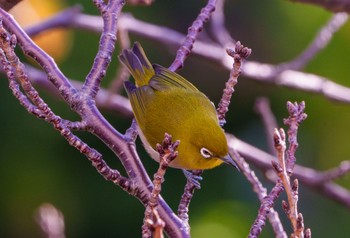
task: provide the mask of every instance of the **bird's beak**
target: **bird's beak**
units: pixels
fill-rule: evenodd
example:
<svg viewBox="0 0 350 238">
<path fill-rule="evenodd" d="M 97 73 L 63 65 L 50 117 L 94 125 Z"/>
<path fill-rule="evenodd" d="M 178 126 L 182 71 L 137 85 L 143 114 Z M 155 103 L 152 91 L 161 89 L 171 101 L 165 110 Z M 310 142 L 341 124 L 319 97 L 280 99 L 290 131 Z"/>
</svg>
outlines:
<svg viewBox="0 0 350 238">
<path fill-rule="evenodd" d="M 228 154 L 224 157 L 220 158 L 220 160 L 221 160 L 225 163 L 234 167 L 239 171 L 240 171 L 239 167 L 237 165 L 229 154 Z"/>
</svg>

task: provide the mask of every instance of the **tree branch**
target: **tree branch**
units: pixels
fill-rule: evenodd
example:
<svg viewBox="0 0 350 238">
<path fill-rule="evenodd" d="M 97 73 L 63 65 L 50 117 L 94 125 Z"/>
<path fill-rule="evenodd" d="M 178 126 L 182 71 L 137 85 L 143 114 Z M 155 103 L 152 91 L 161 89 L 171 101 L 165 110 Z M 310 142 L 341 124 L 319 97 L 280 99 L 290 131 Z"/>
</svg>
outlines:
<svg viewBox="0 0 350 238">
<path fill-rule="evenodd" d="M 252 171 L 249 165 L 240 155 L 236 150 L 230 148 L 230 152 L 234 157 L 235 161 L 238 165 L 240 169 L 251 184 L 254 192 L 257 194 L 258 198 L 261 203 L 260 210 L 258 214 L 259 217 L 257 218 L 252 226 L 250 234 L 254 237 L 255 236 L 259 236 L 257 235 L 261 232 L 262 228 L 265 224 L 266 217 L 268 218 L 271 224 L 276 237 L 277 238 L 287 238 L 286 232 L 285 232 L 278 214 L 273 208 L 274 200 L 279 196 L 276 196 L 283 190 L 283 186 L 281 191 L 277 188 L 273 192 L 272 190 L 268 196 L 267 191 L 265 187 L 261 183 L 254 171 Z"/>
<path fill-rule="evenodd" d="M 229 80 L 226 82 L 224 92 L 223 90 L 223 95 L 218 105 L 217 112 L 217 114 L 219 121 L 220 126 L 222 126 L 226 123 L 225 116 L 228 110 L 228 107 L 230 103 L 232 95 L 234 91 L 234 87 L 237 83 L 241 72 L 241 67 L 243 63 L 244 60 L 249 57 L 251 53 L 251 49 L 247 47 L 245 47 L 238 41 L 235 46 L 235 50 L 229 49 L 227 49 L 227 53 L 234 59 L 234 61 L 230 75 Z"/>
<path fill-rule="evenodd" d="M 195 187 L 187 184 L 178 209 L 179 216 L 175 215 L 161 196 L 159 196 L 161 179 L 156 181 L 153 187 L 136 151 L 135 142 L 137 132 L 135 120 L 124 135 L 113 128 L 101 114 L 97 107 L 113 108 L 132 116 L 130 105 L 124 97 L 102 90 L 97 94 L 110 62 L 116 40 L 117 23 L 121 24 L 125 34 L 134 33 L 148 37 L 166 44 L 178 45 L 183 42 L 170 69 L 175 71 L 181 68 L 190 52 L 196 53 L 228 69 L 232 68 L 231 59 L 225 55 L 224 50 L 216 44 L 196 41 L 197 37 L 204 24 L 214 10 L 216 1 L 209 0 L 189 29 L 187 36 L 164 27 L 157 26 L 137 20 L 129 15 L 123 15 L 119 17 L 124 1 L 113 1 L 93 0 L 104 18 L 80 14 L 80 9 L 76 8 L 69 9 L 38 25 L 29 29 L 29 33 L 36 34 L 53 27 L 62 26 L 72 26 L 100 32 L 103 25 L 103 30 L 100 40 L 100 48 L 81 92 L 82 84 L 68 79 L 58 68 L 53 59 L 37 47 L 5 11 L 0 10 L 0 15 L 9 34 L 2 27 L 0 57 L 1 63 L 8 77 L 11 90 L 28 112 L 51 123 L 69 143 L 86 156 L 102 176 L 118 185 L 137 198 L 147 207 L 153 207 L 151 215 L 144 218 L 157 230 L 153 235 L 162 236 L 163 226 L 170 237 L 189 237 L 188 209 Z M 285 121 L 289 126 L 289 146 L 285 160 L 284 152 L 279 154 L 280 164 L 275 166 L 276 170 L 285 172 L 270 194 L 266 196 L 266 190 L 243 160 L 240 165 L 262 203 L 257 219 L 251 230 L 252 238 L 259 234 L 268 216 L 277 237 L 286 237 L 277 215 L 271 207 L 281 190 L 280 188 L 282 181 L 289 195 L 289 205 L 284 205 L 285 210 L 292 211 L 294 232 L 298 236 L 311 237 L 311 231 L 304 228 L 302 215 L 297 213 L 296 206 L 298 187 L 298 180 L 290 184 L 289 177 L 293 171 L 300 181 L 328 197 L 337 201 L 350 208 L 350 192 L 331 181 L 348 173 L 350 169 L 348 161 L 342 163 L 339 167 L 323 172 L 295 165 L 295 151 L 298 145 L 296 139 L 296 129 L 303 118 L 303 105 L 289 104 L 289 112 L 298 115 Z M 334 16 L 325 27 L 323 27 L 309 47 L 295 59 L 284 64 L 276 65 L 248 62 L 241 67 L 240 58 L 236 58 L 223 99 L 218 110 L 223 125 L 233 88 L 241 69 L 243 74 L 255 80 L 321 94 L 330 99 L 350 103 L 350 89 L 318 76 L 297 71 L 304 66 L 328 44 L 334 34 L 347 20 L 347 15 L 340 13 Z M 74 122 L 63 119 L 56 115 L 42 99 L 29 81 L 29 77 L 36 82 L 59 94 L 83 120 Z M 108 167 L 99 152 L 90 147 L 73 134 L 72 130 L 87 130 L 98 137 L 118 156 L 126 171 L 127 177 L 121 176 L 119 172 Z M 273 157 L 228 135 L 230 148 L 239 160 L 241 154 L 264 171 L 271 170 L 269 162 Z M 217 36 L 217 41 L 224 45 L 233 41 L 224 25 L 224 0 L 219 0 L 219 13 L 213 21 L 217 33 L 222 32 L 224 37 Z M 33 68 L 24 68 L 13 52 L 17 39 L 25 53 L 37 61 L 46 74 Z M 160 206 L 153 206 L 154 202 L 153 197 Z M 239 50 L 235 52 L 229 51 L 236 57 Z M 284 141 L 280 133 L 278 141 Z M 196 48 L 192 49 L 195 41 Z"/>
<path fill-rule="evenodd" d="M 177 52 L 176 57 L 172 64 L 169 66 L 169 70 L 174 71 L 176 71 L 182 68 L 183 68 L 185 59 L 188 57 L 198 36 L 200 31 L 202 30 L 204 23 L 208 21 L 210 17 L 210 15 L 214 12 L 215 8 L 216 0 L 208 0 L 208 2 L 206 6 L 202 9 L 200 13 L 196 19 L 188 29 L 188 33 L 180 47 Z"/>
<path fill-rule="evenodd" d="M 277 183 L 275 187 L 271 190 L 270 194 L 264 197 L 260 207 L 259 210 L 258 215 L 251 227 L 248 237 L 249 238 L 257 238 L 260 234 L 265 224 L 266 218 L 273 206 L 275 202 L 275 201 L 283 190 L 283 187 L 281 183 Z"/>
<path fill-rule="evenodd" d="M 294 59 L 288 62 L 277 65 L 278 71 L 282 72 L 288 69 L 295 70 L 299 70 L 303 68 L 311 60 L 322 50 L 329 44 L 334 34 L 347 22 L 348 18 L 348 13 L 338 13 L 333 15 L 326 25 L 324 25 L 306 49 Z"/>
<path fill-rule="evenodd" d="M 345 188 L 338 185 L 333 182 L 324 183 L 321 178 L 322 178 L 322 172 L 317 171 L 313 169 L 298 165 L 295 165 L 293 175 L 304 185 L 330 199 L 341 204 L 346 207 L 350 210 L 350 191 Z M 269 171 L 271 167 L 270 161 L 276 160 L 276 157 L 265 152 L 255 147 L 240 140 L 232 135 L 227 134 L 229 148 L 235 150 L 246 159 L 248 163 L 252 163 L 253 164 L 263 171 Z M 273 181 L 275 181 L 275 176 Z"/>
<path fill-rule="evenodd" d="M 81 91 L 77 91 L 57 67 L 52 58 L 48 56 L 32 42 L 28 36 L 24 33 L 11 16 L 7 15 L 7 13 L 0 9 L 0 16 L 3 16 L 5 27 L 10 29 L 15 34 L 25 53 L 34 58 L 46 72 L 54 86 L 59 89 L 60 94 L 72 108 L 75 111 L 80 114 L 84 123 L 84 128 L 100 138 L 120 159 L 126 170 L 129 177 L 128 179 L 121 177 L 118 171 L 110 169 L 102 159 L 102 156 L 95 150 L 88 146 L 76 136 L 66 127 L 67 123 L 52 113 L 49 108 L 41 107 L 39 109 L 44 112 L 46 117 L 70 144 L 76 148 L 88 158 L 101 175 L 119 185 L 128 192 L 136 197 L 146 206 L 153 186 L 137 154 L 134 142 L 126 140 L 125 136 L 121 134 L 112 127 L 101 114 L 96 107 L 94 100 L 90 97 L 86 97 L 85 93 Z M 165 230 L 170 237 L 188 237 L 189 234 L 182 230 L 182 222 L 172 211 L 163 199 L 159 198 L 159 213 L 166 224 Z M 46 113 L 51 116 L 48 117 Z"/>
<path fill-rule="evenodd" d="M 95 1 L 96 6 L 99 8 L 102 15 L 103 21 L 103 32 L 100 39 L 99 48 L 93 64 L 90 71 L 85 80 L 82 90 L 86 92 L 90 97 L 95 98 L 99 89 L 102 78 L 105 76 L 107 69 L 111 61 L 111 56 L 113 52 L 115 47 L 115 43 L 117 39 L 117 21 L 119 17 L 121 10 L 125 3 L 125 0 L 120 0 L 118 1 L 109 1 L 107 5 L 105 5 L 104 1 Z"/>
<path fill-rule="evenodd" d="M 57 66 L 52 57 L 48 55 L 33 42 L 29 37 L 15 21 L 11 15 L 10 15 L 2 9 L 0 9 L 0 16 L 6 29 L 12 34 L 16 35 L 17 40 L 25 54 L 35 59 L 46 73 L 48 75 L 48 79 L 52 82 L 59 91 L 60 95 L 68 102 L 71 102 L 73 96 L 76 92 L 76 89 L 71 85 L 69 81 Z"/>
<path fill-rule="evenodd" d="M 335 83 L 325 77 L 290 69 L 286 69 L 281 71 L 280 67 L 269 64 L 252 61 L 246 61 L 242 68 L 242 75 L 250 78 L 255 81 L 273 84 L 297 90 L 319 94 L 330 100 L 350 104 L 350 88 Z M 185 38 L 183 34 L 168 28 L 144 22 L 136 19 L 130 15 L 122 14 L 119 20 L 120 25 L 123 25 L 123 29 L 127 30 L 132 33 L 157 41 L 164 44 L 169 44 L 179 46 L 179 42 L 183 42 Z M 191 50 L 191 52 L 227 69 L 231 71 L 232 65 L 230 57 L 226 55 L 225 51 L 222 47 L 209 43 L 196 40 L 196 47 Z M 97 32 L 101 32 L 102 22 L 100 17 L 81 14 L 79 14 L 69 22 L 71 26 L 81 29 Z M 337 20 L 337 24 L 328 24 L 332 27 L 328 33 L 332 35 L 341 25 L 342 20 Z M 343 17 L 338 17 L 333 17 L 338 19 Z M 323 47 L 318 47 L 319 51 Z M 326 26 L 324 29 L 328 29 Z"/>
<path fill-rule="evenodd" d="M 164 177 L 166 170 L 171 162 L 177 157 L 178 153 L 176 150 L 180 142 L 179 140 L 172 142 L 172 136 L 166 133 L 165 134 L 162 144 L 157 144 L 157 151 L 159 154 L 159 166 L 158 171 L 154 174 L 153 187 L 148 203 L 146 207 L 144 219 L 144 223 L 142 227 L 142 237 L 147 238 L 151 237 L 151 225 L 154 231 L 156 228 L 155 223 L 158 226 L 164 222 L 158 220 L 162 219 L 157 217 L 154 211 L 158 208 L 158 203 L 161 190 L 161 185 L 164 181 Z"/>
</svg>

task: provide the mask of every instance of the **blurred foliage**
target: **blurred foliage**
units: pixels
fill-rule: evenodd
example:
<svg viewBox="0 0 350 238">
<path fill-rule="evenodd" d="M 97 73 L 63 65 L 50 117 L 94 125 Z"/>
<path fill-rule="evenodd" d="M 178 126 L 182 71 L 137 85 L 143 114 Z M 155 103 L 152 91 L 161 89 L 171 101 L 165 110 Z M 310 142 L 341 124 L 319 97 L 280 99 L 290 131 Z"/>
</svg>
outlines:
<svg viewBox="0 0 350 238">
<path fill-rule="evenodd" d="M 33 218 L 34 211 L 43 203 L 50 202 L 64 213 L 67 237 L 140 237 L 144 209 L 139 202 L 111 183 L 105 181 L 79 152 L 69 146 L 66 142 L 50 125 L 29 115 L 14 98 L 8 89 L 7 81 L 3 76 L 0 85 L 0 103 L 1 159 L 0 237 L 40 237 L 40 231 Z M 287 117 L 286 101 L 305 100 L 309 117 L 300 128 L 298 158 L 298 163 L 318 169 L 327 169 L 350 157 L 350 151 L 346 144 L 350 139 L 348 119 L 350 115 L 350 106 L 332 102 L 321 96 L 254 82 L 248 78 L 240 77 L 229 113 L 226 129 L 240 138 L 262 149 L 266 149 L 266 136 L 261 121 L 252 108 L 257 97 L 266 96 L 270 98 L 272 108 L 281 127 L 283 117 Z M 318 31 L 332 15 L 321 8 L 279 0 L 258 1 L 254 0 L 228 1 L 225 9 L 228 28 L 234 37 L 253 49 L 251 60 L 272 63 L 288 61 L 298 55 L 309 43 Z M 243 175 L 223 166 L 214 170 L 205 172 L 201 190 L 196 193 L 191 205 L 190 215 L 193 237 L 245 237 L 257 213 L 259 203 Z M 350 232 L 348 210 L 314 193 L 307 188 L 301 187 L 299 205 L 305 219 L 305 225 L 312 228 L 313 237 L 321 237 L 331 233 L 333 237 L 340 237 Z M 165 25 L 184 33 L 206 1 L 184 1 L 159 0 L 149 7 L 134 7 L 126 6 L 124 10 L 133 13 L 135 17 L 161 25 Z M 330 45 L 307 66 L 306 71 L 330 78 L 336 82 L 349 86 L 348 78 L 349 68 L 345 62 L 349 62 L 350 48 L 348 44 L 350 33 L 349 23 L 335 35 Z M 66 76 L 83 81 L 91 66 L 98 46 L 99 36 L 93 33 L 76 30 L 70 39 L 75 41 L 64 43 L 70 53 L 59 65 Z M 197 57 L 189 57 L 181 73 L 195 84 L 217 103 L 229 73 Z M 163 195 L 175 211 L 183 189 L 185 179 L 180 171 L 174 169 L 167 172 Z M 140 41 L 152 61 L 168 66 L 172 61 L 175 51 L 170 52 L 165 46 L 131 34 L 131 39 Z M 78 133 L 87 143 L 103 153 L 105 160 L 113 167 L 123 170 L 117 159 L 98 139 L 86 133 Z M 49 105 L 60 115 L 70 118 L 77 118 L 64 103 L 58 101 L 45 92 L 41 92 Z M 120 118 L 117 113 L 103 113 L 118 130 L 123 132 L 130 123 L 130 119 Z M 81 4 L 85 13 L 98 14 L 91 1 L 66 1 L 67 6 Z M 116 57 L 118 48 L 103 85 L 107 86 L 115 74 L 118 64 Z M 144 152 L 140 144 L 139 150 L 150 174 L 158 167 Z M 262 237 L 273 237 L 269 224 L 263 232 Z M 338 181 L 349 188 L 349 175 Z M 290 229 L 282 211 L 281 213 L 286 229 Z M 280 199 L 275 206 L 279 211 Z"/>
<path fill-rule="evenodd" d="M 10 12 L 14 17 L 19 24 L 23 27 L 29 27 L 34 25 L 40 22 L 55 13 L 61 10 L 65 7 L 64 1 L 52 1 L 30 0 L 24 0 L 19 3 L 10 10 Z M 57 29 L 49 30 L 38 35 L 33 38 L 36 44 L 37 44 L 44 50 L 49 54 L 58 62 L 62 61 L 68 54 L 72 44 L 71 32 L 67 29 L 59 28 L 55 28 Z"/>
</svg>

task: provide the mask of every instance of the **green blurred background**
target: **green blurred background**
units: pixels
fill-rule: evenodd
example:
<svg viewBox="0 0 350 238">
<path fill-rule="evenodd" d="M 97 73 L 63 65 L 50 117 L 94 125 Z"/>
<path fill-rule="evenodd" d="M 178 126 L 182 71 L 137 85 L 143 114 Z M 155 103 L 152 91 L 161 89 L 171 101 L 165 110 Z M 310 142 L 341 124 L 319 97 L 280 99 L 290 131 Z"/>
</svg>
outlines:
<svg viewBox="0 0 350 238">
<path fill-rule="evenodd" d="M 41 237 L 41 232 L 34 220 L 35 211 L 42 203 L 50 202 L 64 213 L 67 237 L 140 237 L 144 209 L 138 201 L 99 175 L 83 155 L 74 149 L 48 124 L 28 114 L 9 91 L 7 80 L 2 76 L 0 82 L 0 129 L 1 133 L 0 154 L 0 188 L 0 237 Z M 264 129 L 259 116 L 254 113 L 254 101 L 261 96 L 268 97 L 279 124 L 283 126 L 282 119 L 287 116 L 286 101 L 306 101 L 308 118 L 300 128 L 297 158 L 299 164 L 322 170 L 335 166 L 350 157 L 349 143 L 350 139 L 350 106 L 329 101 L 321 96 L 259 83 L 248 78 L 240 77 L 230 108 L 226 130 L 240 138 L 266 151 L 267 145 Z M 284 0 L 241 0 L 227 2 L 225 9 L 228 27 L 234 38 L 253 49 L 250 59 L 261 62 L 276 63 L 287 61 L 298 55 L 309 43 L 313 37 L 332 15 L 319 7 L 292 3 Z M 257 198 L 244 176 L 225 165 L 214 170 L 204 172 L 201 190 L 196 193 L 190 207 L 190 223 L 193 237 L 246 237 L 259 207 Z M 350 232 L 349 220 L 350 216 L 349 210 L 309 190 L 300 184 L 299 209 L 304 215 L 306 227 L 311 227 L 313 237 L 342 237 Z M 125 7 L 123 11 L 132 13 L 136 18 L 172 28 L 184 33 L 206 1 L 187 1 L 158 0 L 150 7 Z M 349 86 L 350 67 L 349 24 L 346 24 L 336 35 L 328 47 L 323 51 L 306 67 L 306 71 L 330 78 L 340 84 Z M 80 80 L 84 79 L 90 68 L 98 46 L 99 36 L 93 33 L 75 30 L 71 34 L 70 52 L 58 65 L 67 76 Z M 180 73 L 194 83 L 217 104 L 229 72 L 191 55 Z M 171 206 L 176 210 L 185 182 L 182 171 L 172 169 L 167 172 L 162 194 Z M 131 40 L 141 42 L 151 61 L 168 67 L 174 58 L 175 49 L 171 51 L 164 45 L 130 34 Z M 124 172 L 117 158 L 96 138 L 86 133 L 78 133 L 89 145 L 99 150 L 109 165 Z M 73 119 L 78 118 L 65 104 L 42 92 L 50 107 L 62 117 Z M 130 125 L 130 118 L 122 118 L 115 112 L 102 112 L 114 126 L 122 132 Z M 139 144 L 139 150 L 149 174 L 153 174 L 158 166 L 144 152 Z M 111 82 L 118 65 L 116 56 L 120 49 L 118 47 L 103 85 L 107 86 Z M 80 1 L 85 13 L 98 14 L 91 1 Z M 336 181 L 349 189 L 349 175 Z M 274 237 L 268 223 L 261 237 Z M 286 229 L 290 234 L 290 226 L 283 212 L 279 212 Z M 66 6 L 77 4 L 78 0 L 66 1 Z M 272 185 L 260 176 L 264 184 L 271 189 Z M 280 211 L 281 198 L 276 202 L 276 209 Z"/>
</svg>

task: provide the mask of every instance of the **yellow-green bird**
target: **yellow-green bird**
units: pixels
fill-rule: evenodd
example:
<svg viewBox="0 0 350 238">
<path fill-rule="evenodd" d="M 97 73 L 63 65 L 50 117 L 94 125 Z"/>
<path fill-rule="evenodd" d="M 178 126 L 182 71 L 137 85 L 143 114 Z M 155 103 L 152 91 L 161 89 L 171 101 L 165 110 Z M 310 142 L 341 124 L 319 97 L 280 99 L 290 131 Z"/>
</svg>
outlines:
<svg viewBox="0 0 350 238">
<path fill-rule="evenodd" d="M 129 81 L 125 81 L 125 86 L 138 126 L 138 131 L 141 139 L 147 151 L 153 159 L 159 162 L 159 155 L 156 151 L 156 144 L 163 141 L 165 133 L 171 134 L 173 139 L 180 140 L 180 144 L 177 149 L 178 155 L 168 166 L 188 170 L 201 170 L 213 168 L 223 163 L 231 164 L 237 168 L 236 164 L 229 155 L 227 141 L 223 130 L 219 125 L 215 108 L 211 101 L 193 85 L 181 76 L 159 65 L 152 65 L 147 58 L 140 44 L 136 42 L 132 49 L 124 49 L 119 57 L 120 61 L 127 66 L 136 83 L 136 87 Z"/>
</svg>

